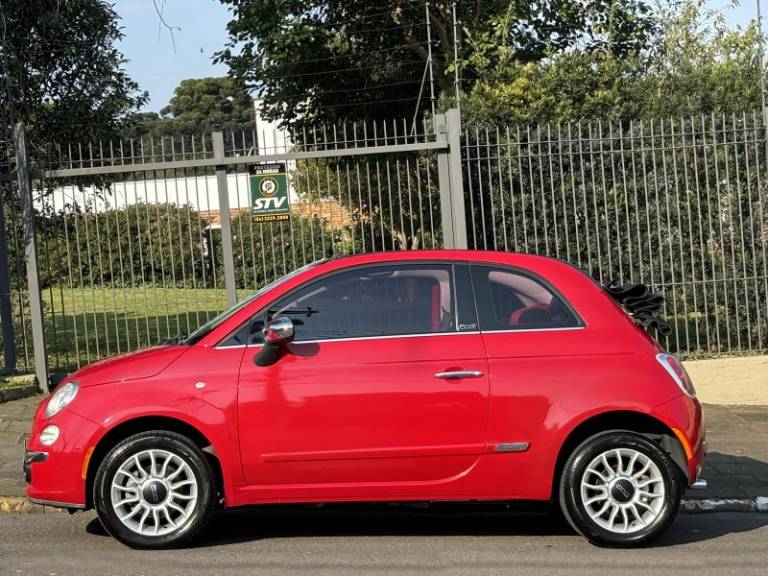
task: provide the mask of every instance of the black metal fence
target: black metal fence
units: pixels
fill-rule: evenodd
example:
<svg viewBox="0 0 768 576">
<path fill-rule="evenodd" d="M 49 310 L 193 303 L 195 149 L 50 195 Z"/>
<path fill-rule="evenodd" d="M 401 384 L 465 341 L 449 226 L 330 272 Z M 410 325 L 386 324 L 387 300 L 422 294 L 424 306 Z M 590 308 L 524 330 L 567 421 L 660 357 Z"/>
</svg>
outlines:
<svg viewBox="0 0 768 576">
<path fill-rule="evenodd" d="M 54 370 L 70 369 L 104 356 L 140 348 L 193 329 L 240 296 L 305 263 L 335 253 L 449 247 L 530 252 L 562 258 L 587 271 L 600 282 L 633 280 L 646 283 L 666 297 L 666 316 L 673 329 L 664 346 L 687 357 L 729 353 L 754 353 L 768 350 L 768 189 L 765 184 L 768 150 L 762 119 L 757 112 L 727 117 L 704 116 L 625 123 L 598 121 L 560 125 L 460 127 L 458 112 L 452 111 L 415 130 L 406 121 L 307 127 L 268 136 L 253 131 L 123 142 L 64 144 L 32 152 L 31 187 L 48 361 Z M 5 146 L 0 168 L 8 274 L 0 284 L 0 315 L 11 316 L 18 368 L 32 368 L 31 319 L 24 259 L 23 217 L 12 150 Z M 286 222 L 257 223 L 252 218 L 247 165 L 265 161 L 285 162 L 289 172 L 293 216 Z"/>
<path fill-rule="evenodd" d="M 664 343 L 667 348 L 688 357 L 724 353 L 753 353 L 768 350 L 768 189 L 765 182 L 768 150 L 761 116 L 757 112 L 735 116 L 705 116 L 622 123 L 600 121 L 576 124 L 465 129 L 462 144 L 470 248 L 534 252 L 568 260 L 604 283 L 610 280 L 644 282 L 666 297 L 665 315 L 674 330 Z"/>
</svg>

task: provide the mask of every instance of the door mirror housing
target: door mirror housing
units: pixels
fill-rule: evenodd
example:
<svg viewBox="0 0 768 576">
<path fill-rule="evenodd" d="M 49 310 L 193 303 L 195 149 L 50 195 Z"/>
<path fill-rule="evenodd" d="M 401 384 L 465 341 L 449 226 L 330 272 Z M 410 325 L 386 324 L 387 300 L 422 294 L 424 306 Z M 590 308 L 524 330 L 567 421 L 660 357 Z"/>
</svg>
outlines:
<svg viewBox="0 0 768 576">
<path fill-rule="evenodd" d="M 285 344 L 293 340 L 295 331 L 294 324 L 290 318 L 283 316 L 272 320 L 264 327 L 264 339 L 265 345 L 280 345 Z"/>
<path fill-rule="evenodd" d="M 261 366 L 269 366 L 277 362 L 286 352 L 285 345 L 292 341 L 294 336 L 294 325 L 290 318 L 284 317 L 279 317 L 269 322 L 264 328 L 264 344 L 260 351 L 255 355 L 253 360 L 256 365 Z"/>
</svg>

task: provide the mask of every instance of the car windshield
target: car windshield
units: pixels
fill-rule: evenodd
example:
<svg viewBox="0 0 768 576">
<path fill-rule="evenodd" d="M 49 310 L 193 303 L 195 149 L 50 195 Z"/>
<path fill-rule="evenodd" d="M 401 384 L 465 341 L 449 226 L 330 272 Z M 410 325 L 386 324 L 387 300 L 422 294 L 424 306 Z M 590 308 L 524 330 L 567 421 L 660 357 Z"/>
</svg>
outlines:
<svg viewBox="0 0 768 576">
<path fill-rule="evenodd" d="M 179 343 L 186 345 L 194 344 L 237 312 L 246 306 L 254 300 L 268 291 L 285 282 L 308 269 L 327 261 L 327 259 L 322 259 L 306 265 L 267 284 L 253 294 L 245 298 L 207 322 L 201 326 L 185 339 Z"/>
</svg>

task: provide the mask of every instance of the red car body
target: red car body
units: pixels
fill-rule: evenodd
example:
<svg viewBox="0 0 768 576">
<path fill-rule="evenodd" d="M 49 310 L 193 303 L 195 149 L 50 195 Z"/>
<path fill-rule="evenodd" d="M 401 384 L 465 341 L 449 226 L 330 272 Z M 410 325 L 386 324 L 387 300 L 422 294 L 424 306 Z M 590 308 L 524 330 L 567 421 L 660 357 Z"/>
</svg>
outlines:
<svg viewBox="0 0 768 576">
<path fill-rule="evenodd" d="M 217 458 L 224 507 L 266 503 L 352 501 L 492 500 L 551 500 L 567 448 L 587 435 L 623 422 L 663 430 L 672 441 L 665 446 L 690 485 L 697 478 L 704 457 L 702 411 L 697 399 L 684 393 L 656 358 L 660 348 L 599 285 L 573 267 L 554 259 L 521 254 L 469 251 L 424 251 L 368 254 L 329 260 L 308 268 L 258 296 L 192 345 L 164 345 L 96 362 L 64 379 L 80 383 L 78 398 L 50 419 L 45 417 L 46 399 L 39 406 L 28 445 L 29 452 L 45 452 L 48 457 L 29 464 L 28 498 L 72 508 L 90 507 L 94 472 L 111 445 L 132 432 L 165 426 L 191 436 Z M 581 318 L 579 327 L 487 332 L 480 330 L 395 337 L 339 339 L 312 343 L 290 342 L 286 356 L 271 366 L 256 366 L 252 359 L 262 345 L 219 347 L 223 339 L 269 303 L 313 280 L 343 269 L 382 263 L 413 263 L 422 261 L 495 265 L 526 271 L 557 290 Z M 39 433 L 52 422 L 62 431 L 52 446 L 40 444 Z M 477 378 L 435 379 L 436 372 L 474 370 Z"/>
</svg>

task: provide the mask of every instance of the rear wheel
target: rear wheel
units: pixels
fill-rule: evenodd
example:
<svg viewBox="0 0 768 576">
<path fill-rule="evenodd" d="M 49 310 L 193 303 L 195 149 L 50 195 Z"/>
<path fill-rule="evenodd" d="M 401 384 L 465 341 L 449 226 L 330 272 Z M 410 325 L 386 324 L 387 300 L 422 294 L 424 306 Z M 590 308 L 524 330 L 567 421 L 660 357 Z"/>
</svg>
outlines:
<svg viewBox="0 0 768 576">
<path fill-rule="evenodd" d="M 100 465 L 94 482 L 94 503 L 101 522 L 109 533 L 125 544 L 139 548 L 159 548 L 183 545 L 198 534 L 209 522 L 215 503 L 214 475 L 205 456 L 195 444 L 180 434 L 164 431 L 152 431 L 138 434 L 123 440 L 110 451 Z"/>
<path fill-rule="evenodd" d="M 563 513 L 572 527 L 595 544 L 619 546 L 641 546 L 660 536 L 670 525 L 676 516 L 682 492 L 680 474 L 671 458 L 658 444 L 639 434 L 627 431 L 615 430 L 592 436 L 577 447 L 566 462 L 560 482 L 560 503 Z"/>
</svg>

